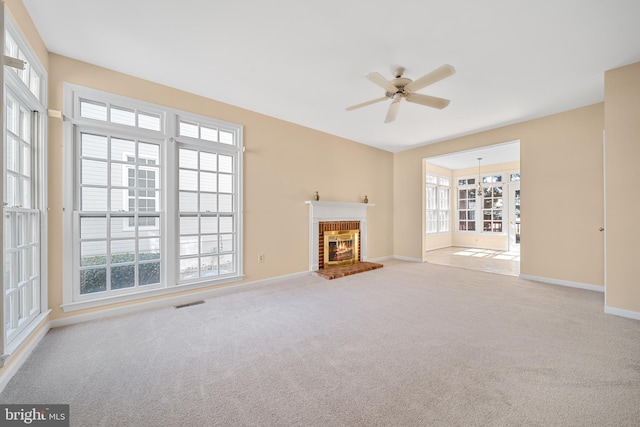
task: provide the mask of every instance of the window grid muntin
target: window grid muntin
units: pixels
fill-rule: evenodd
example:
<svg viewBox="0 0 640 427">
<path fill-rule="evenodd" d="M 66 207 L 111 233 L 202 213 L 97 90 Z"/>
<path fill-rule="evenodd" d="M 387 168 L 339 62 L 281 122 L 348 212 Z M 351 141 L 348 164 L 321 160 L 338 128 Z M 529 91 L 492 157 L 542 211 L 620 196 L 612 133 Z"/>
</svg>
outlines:
<svg viewBox="0 0 640 427">
<path fill-rule="evenodd" d="M 159 209 L 161 190 L 160 181 L 156 179 L 154 190 L 149 190 L 146 181 L 143 189 L 140 185 L 139 176 L 141 171 L 147 172 L 151 170 L 159 177 L 161 173 L 161 147 L 159 142 L 96 130 L 79 128 L 77 133 L 78 189 L 78 266 L 77 273 L 78 287 L 75 291 L 80 296 L 108 295 L 137 289 L 143 286 L 160 285 L 162 268 L 161 229 L 162 214 Z M 106 223 L 103 236 L 81 237 L 89 231 L 82 228 L 86 218 L 103 218 Z M 91 169 L 95 170 L 100 162 L 104 167 L 104 184 L 99 184 L 100 179 L 86 180 L 84 162 L 93 162 Z M 85 194 L 91 194 L 85 189 L 93 189 L 104 194 L 104 202 L 99 199 L 105 209 L 96 209 L 85 204 Z M 154 192 L 154 210 L 139 210 L 139 198 L 142 193 L 147 198 L 149 191 Z M 157 253 L 147 253 L 141 246 L 141 242 L 149 242 L 156 239 Z M 134 242 L 130 252 L 117 252 L 113 250 L 127 242 Z M 89 253 L 84 250 L 91 247 L 90 243 L 102 243 L 102 252 Z M 155 277 L 154 281 L 140 280 L 146 270 L 153 270 L 146 277 Z M 123 274 L 129 280 L 124 284 L 116 280 Z M 144 150 L 145 157 L 140 157 L 141 146 L 154 148 Z M 95 283 L 88 283 L 91 273 Z M 128 179 L 133 171 L 133 183 Z M 146 253 L 145 259 L 141 259 L 140 253 Z M 157 153 L 155 158 L 149 157 L 153 152 Z M 115 235 L 118 229 L 122 235 Z"/>
<path fill-rule="evenodd" d="M 456 207 L 458 218 L 458 232 L 471 231 L 489 233 L 506 233 L 505 200 L 504 190 L 508 183 L 504 180 L 508 177 L 509 182 L 519 181 L 520 171 L 511 171 L 486 174 L 480 176 L 482 195 L 478 198 L 468 197 L 468 195 L 474 196 L 478 189 L 477 182 L 477 177 L 456 177 L 458 202 Z M 466 202 L 472 200 L 476 201 L 470 209 Z"/>
<path fill-rule="evenodd" d="M 4 54 L 13 58 L 19 59 L 25 62 L 24 69 L 20 69 L 12 67 L 6 67 L 9 69 L 18 77 L 18 79 L 24 86 L 38 101 L 42 101 L 43 95 L 43 74 L 40 72 L 33 66 L 28 54 L 20 47 L 9 31 L 5 31 L 5 41 Z"/>
<path fill-rule="evenodd" d="M 442 186 L 438 187 L 438 232 L 450 232 L 450 188 Z"/>
<path fill-rule="evenodd" d="M 458 217 L 458 231 L 476 231 L 476 216 L 477 194 L 477 190 L 475 186 L 475 180 L 469 183 L 470 180 L 465 180 L 466 184 L 458 186 L 457 191 L 458 201 L 457 205 Z"/>
<path fill-rule="evenodd" d="M 204 120 L 198 120 L 192 117 L 179 117 L 177 123 L 177 137 L 188 138 L 203 142 L 216 143 L 226 147 L 233 146 L 237 147 L 238 143 L 237 132 L 235 129 L 228 129 L 223 126 L 217 125 Z"/>
<path fill-rule="evenodd" d="M 4 277 L 5 317 L 5 332 L 7 337 L 10 341 L 25 323 L 40 311 L 40 224 L 40 210 L 17 208 L 4 208 L 5 229 L 4 248 L 5 266 Z"/>
<path fill-rule="evenodd" d="M 4 29 L 5 55 L 26 61 L 25 70 L 8 67 L 3 69 L 5 101 L 11 98 L 19 104 L 20 115 L 18 128 L 7 129 L 7 121 L 4 126 L 5 142 L 12 138 L 14 143 L 13 158 L 4 154 L 4 161 L 15 159 L 12 170 L 8 172 L 6 162 L 3 166 L 5 184 L 3 188 L 3 223 L 4 289 L 21 289 L 10 293 L 3 292 L 2 300 L 5 316 L 3 320 L 4 348 L 0 347 L 0 351 L 10 354 L 20 343 L 21 332 L 31 325 L 47 304 L 41 298 L 41 294 L 46 285 L 46 236 L 42 242 L 42 233 L 46 223 L 46 214 L 41 210 L 46 204 L 46 148 L 46 122 L 45 118 L 47 91 L 46 71 L 13 21 L 5 14 Z M 7 204 L 7 182 L 10 182 L 12 196 Z M 7 327 L 7 320 L 17 328 Z M 7 118 L 7 102 L 3 106 Z"/>
<path fill-rule="evenodd" d="M 134 108 L 122 105 L 123 103 L 85 97 L 80 97 L 77 101 L 77 106 L 78 118 L 103 123 L 114 126 L 117 128 L 136 129 L 141 131 L 164 132 L 165 124 L 165 119 L 164 114 L 160 111 L 155 111 L 151 108 Z M 129 113 L 128 118 L 126 113 Z"/>
<path fill-rule="evenodd" d="M 89 220 L 104 219 L 104 234 L 97 233 L 79 238 L 78 263 L 78 278 L 79 282 L 78 294 L 82 296 L 94 296 L 98 293 L 109 295 L 132 291 L 143 287 L 148 288 L 160 285 L 162 264 L 162 253 L 161 249 L 162 239 L 160 225 L 154 235 L 147 230 L 143 232 L 136 226 L 133 231 L 129 230 L 127 235 L 117 235 L 117 231 L 114 231 L 114 224 L 119 228 L 133 215 L 119 212 L 92 213 L 78 213 L 78 221 L 79 235 L 83 234 L 82 222 Z M 118 284 L 114 285 L 114 272 L 122 271 L 126 268 L 133 271 L 133 280 L 128 287 Z M 151 240 L 156 240 L 157 252 L 152 257 L 148 257 L 141 247 L 141 243 Z M 91 244 L 104 247 L 104 253 L 96 253 L 87 258 L 83 250 L 84 246 L 88 248 Z M 143 270 L 156 270 L 152 275 L 158 278 L 153 282 L 140 283 Z M 114 253 L 113 248 L 119 245 L 123 247 L 126 242 L 133 242 L 133 247 L 131 253 Z M 83 277 L 91 274 L 96 275 L 96 289 L 89 288 L 90 284 L 84 287 Z M 152 216 L 160 223 L 161 213 L 157 212 Z"/>
<path fill-rule="evenodd" d="M 35 207 L 33 184 L 33 174 L 37 169 L 32 163 L 38 159 L 34 155 L 35 148 L 32 142 L 33 134 L 32 128 L 34 119 L 32 110 L 19 102 L 17 96 L 7 89 L 6 98 L 6 126 L 5 130 L 6 140 L 4 149 L 5 169 L 5 184 L 4 198 L 5 206 L 27 208 Z"/>
<path fill-rule="evenodd" d="M 177 126 L 179 119 L 186 118 L 220 130 L 223 142 L 202 141 L 191 138 L 179 137 L 182 142 L 198 145 L 203 144 L 208 147 L 213 147 L 221 154 L 229 154 L 233 164 L 232 181 L 234 192 L 227 195 L 229 215 L 236 226 L 233 234 L 234 254 L 221 255 L 222 264 L 227 261 L 233 266 L 234 274 L 230 274 L 214 279 L 226 282 L 237 280 L 242 275 L 241 238 L 241 207 L 242 201 L 240 196 L 242 176 L 241 172 L 242 154 L 240 149 L 242 138 L 242 126 L 189 114 L 185 114 L 173 109 L 158 106 L 66 83 L 66 98 L 69 102 L 65 104 L 65 116 L 71 118 L 71 123 L 76 127 L 80 126 L 88 128 L 117 130 L 122 133 L 140 136 L 150 134 L 144 129 L 123 127 L 119 125 L 113 125 L 108 122 L 99 122 L 78 116 L 80 99 L 91 101 L 113 101 L 113 105 L 136 108 L 140 111 L 156 111 L 162 114 L 164 126 L 162 132 L 152 132 L 165 138 L 163 156 L 170 160 L 165 162 L 165 168 L 160 179 L 169 186 L 164 191 L 170 191 L 165 202 L 170 209 L 166 212 L 161 225 L 166 237 L 165 242 L 170 259 L 165 258 L 163 271 L 167 274 L 163 281 L 161 293 L 172 292 L 170 287 L 176 285 L 178 239 L 169 236 L 178 237 L 177 218 L 178 212 L 173 210 L 178 204 L 176 187 L 177 181 Z M 79 298 L 73 289 L 66 289 L 63 307 L 74 310 L 78 307 L 90 307 L 102 305 L 100 298 L 88 299 Z M 130 297 L 126 295 L 119 296 L 114 300 L 125 301 L 142 297 L 142 292 Z M 77 249 L 77 240 L 71 234 L 68 246 Z M 226 251 L 228 239 L 223 239 L 222 244 Z M 76 198 L 66 194 L 70 204 Z M 201 280 L 197 283 L 189 282 L 189 287 L 205 280 Z M 77 259 L 75 256 L 69 259 Z"/>
<path fill-rule="evenodd" d="M 181 142 L 178 149 L 179 234 L 180 240 L 178 274 L 179 282 L 206 279 L 210 277 L 236 273 L 237 269 L 237 217 L 236 213 L 237 188 L 234 184 L 236 161 L 233 155 L 215 150 L 205 144 L 195 144 Z M 216 181 L 213 185 L 203 180 L 203 176 Z M 203 229 L 204 220 L 209 221 L 208 230 Z M 220 184 L 230 178 L 230 184 Z M 211 163 L 211 156 L 215 156 L 215 163 Z"/>
<path fill-rule="evenodd" d="M 425 197 L 426 213 L 426 218 L 425 225 L 427 234 L 432 234 L 440 232 L 446 232 L 450 231 L 450 190 L 449 188 L 450 182 L 449 178 L 431 174 L 426 174 L 426 193 Z"/>
<path fill-rule="evenodd" d="M 503 233 L 503 225 L 504 219 L 503 210 L 504 206 L 503 191 L 503 186 L 500 182 L 502 180 L 494 180 L 495 177 L 491 177 L 486 181 L 495 183 L 493 184 L 483 184 L 482 187 L 483 192 L 482 199 L 482 232 Z"/>
</svg>

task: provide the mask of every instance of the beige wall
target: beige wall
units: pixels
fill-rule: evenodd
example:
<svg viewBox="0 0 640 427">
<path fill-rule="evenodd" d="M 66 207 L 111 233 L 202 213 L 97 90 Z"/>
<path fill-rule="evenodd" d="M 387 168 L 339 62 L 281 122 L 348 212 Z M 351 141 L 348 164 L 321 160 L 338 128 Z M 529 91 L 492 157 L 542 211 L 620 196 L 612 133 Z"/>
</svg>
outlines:
<svg viewBox="0 0 640 427">
<path fill-rule="evenodd" d="M 604 286 L 603 234 L 597 230 L 603 225 L 603 176 L 602 133 L 604 126 L 604 105 L 601 103 L 546 117 L 421 147 L 396 154 L 394 161 L 394 196 L 395 200 L 394 253 L 398 256 L 411 259 L 422 259 L 422 237 L 415 232 L 422 220 L 422 162 L 424 158 L 452 153 L 520 139 L 522 208 L 521 274 L 525 275 L 589 285 Z"/>
<path fill-rule="evenodd" d="M 607 213 L 606 232 L 606 306 L 640 313 L 640 261 L 638 246 L 640 239 L 640 230 L 633 219 L 640 210 L 640 200 L 636 195 L 640 174 L 638 163 L 640 159 L 640 63 L 605 72 L 605 114 L 606 142 L 606 208 Z"/>
<path fill-rule="evenodd" d="M 309 207 L 303 201 L 311 199 L 315 191 L 319 191 L 322 201 L 360 202 L 365 193 L 375 207 L 368 209 L 368 259 L 393 256 L 393 154 L 330 135 L 157 84 L 57 55 L 50 54 L 50 108 L 61 110 L 63 99 L 63 83 L 67 82 L 118 94 L 243 125 L 245 151 L 244 164 L 244 225 L 245 282 L 309 271 Z M 62 123 L 58 120 L 50 120 L 49 135 L 49 201 L 51 210 L 49 219 L 50 233 L 49 239 L 50 275 L 49 305 L 53 310 L 52 319 L 83 313 L 63 313 L 60 307 L 62 300 L 62 252 L 63 142 Z M 258 263 L 258 253 L 265 253 L 265 263 Z"/>
</svg>

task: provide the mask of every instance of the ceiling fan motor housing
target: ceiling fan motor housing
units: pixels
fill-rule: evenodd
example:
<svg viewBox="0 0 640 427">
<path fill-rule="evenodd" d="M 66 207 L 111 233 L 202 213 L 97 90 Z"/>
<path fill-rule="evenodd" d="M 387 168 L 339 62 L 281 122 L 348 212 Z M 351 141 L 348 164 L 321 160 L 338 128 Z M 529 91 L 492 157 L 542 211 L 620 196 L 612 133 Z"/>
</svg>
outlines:
<svg viewBox="0 0 640 427">
<path fill-rule="evenodd" d="M 404 93 L 404 90 L 405 86 L 412 82 L 412 80 L 408 78 L 399 77 L 391 81 L 391 82 L 397 89 L 396 93 Z"/>
</svg>

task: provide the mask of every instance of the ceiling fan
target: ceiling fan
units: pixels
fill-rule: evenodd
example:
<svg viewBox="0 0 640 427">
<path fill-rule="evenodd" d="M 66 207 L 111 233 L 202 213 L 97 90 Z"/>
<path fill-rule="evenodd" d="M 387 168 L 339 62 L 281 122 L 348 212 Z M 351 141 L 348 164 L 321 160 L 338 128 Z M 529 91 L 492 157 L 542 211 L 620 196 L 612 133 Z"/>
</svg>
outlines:
<svg viewBox="0 0 640 427">
<path fill-rule="evenodd" d="M 445 108 L 451 100 L 416 93 L 414 92 L 454 74 L 456 70 L 452 65 L 445 64 L 437 69 L 413 81 L 403 76 L 405 70 L 402 66 L 397 68 L 394 73 L 395 79 L 389 81 L 380 74 L 376 72 L 367 73 L 364 77 L 386 90 L 385 96 L 369 101 L 345 108 L 348 111 L 363 107 L 390 99 L 392 100 L 385 119 L 385 124 L 394 121 L 397 115 L 400 101 L 404 98 L 406 101 L 431 107 L 441 109 Z"/>
</svg>

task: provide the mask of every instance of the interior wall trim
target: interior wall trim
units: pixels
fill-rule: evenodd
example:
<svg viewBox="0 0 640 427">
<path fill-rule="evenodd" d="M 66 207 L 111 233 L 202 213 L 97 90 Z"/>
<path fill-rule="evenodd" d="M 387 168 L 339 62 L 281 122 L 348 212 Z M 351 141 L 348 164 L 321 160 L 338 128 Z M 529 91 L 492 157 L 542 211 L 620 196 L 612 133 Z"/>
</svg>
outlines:
<svg viewBox="0 0 640 427">
<path fill-rule="evenodd" d="M 557 279 L 548 278 L 524 274 L 520 274 L 519 277 L 522 279 L 534 281 L 551 284 L 569 287 L 576 288 L 604 293 L 605 291 L 604 286 L 600 286 L 569 281 Z"/>
<path fill-rule="evenodd" d="M 632 319 L 636 320 L 640 320 L 640 312 L 612 307 L 605 305 L 604 309 L 604 313 L 618 316 Z"/>
<path fill-rule="evenodd" d="M 412 262 L 424 263 L 425 261 L 423 259 L 419 258 L 408 257 L 395 255 L 393 258 L 394 259 L 405 261 Z"/>
</svg>

